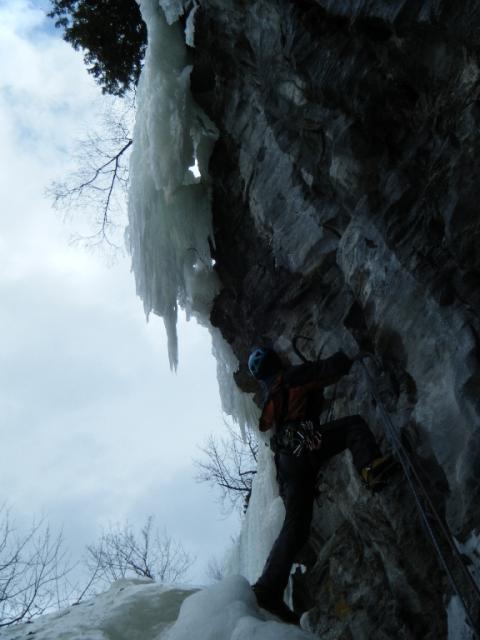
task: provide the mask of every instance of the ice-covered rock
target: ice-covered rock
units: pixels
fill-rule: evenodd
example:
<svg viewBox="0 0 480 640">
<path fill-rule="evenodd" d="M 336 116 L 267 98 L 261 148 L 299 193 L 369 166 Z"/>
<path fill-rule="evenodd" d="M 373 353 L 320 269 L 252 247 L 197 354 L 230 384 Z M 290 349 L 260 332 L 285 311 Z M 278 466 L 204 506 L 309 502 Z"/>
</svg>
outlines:
<svg viewBox="0 0 480 640">
<path fill-rule="evenodd" d="M 212 265 L 210 246 L 213 241 L 209 188 L 206 178 L 209 155 L 218 131 L 192 98 L 189 90 L 191 67 L 188 63 L 184 34 L 177 20 L 182 2 L 165 2 L 166 17 L 156 0 L 141 0 L 142 16 L 147 24 L 149 44 L 137 94 L 137 113 L 130 167 L 129 224 L 127 235 L 138 294 L 142 298 L 147 316 L 152 311 L 163 318 L 167 332 L 171 367 L 176 367 L 178 356 L 176 325 L 178 305 L 205 323 L 217 288 Z M 202 177 L 196 178 L 190 169 L 196 160 Z"/>
<path fill-rule="evenodd" d="M 234 378 L 246 393 L 254 391 L 245 365 L 250 347 L 262 341 L 273 345 L 297 363 L 290 341 L 297 333 L 310 338 L 303 348 L 310 358 L 342 348 L 352 356 L 360 344 L 374 351 L 381 365 L 373 374 L 383 405 L 414 458 L 435 505 L 457 543 L 465 545 L 480 531 L 479 496 L 480 407 L 477 390 L 480 378 L 479 175 L 480 139 L 478 121 L 480 7 L 475 2 L 455 6 L 445 0 L 376 2 L 319 0 L 297 3 L 231 0 L 225 8 L 216 0 L 204 0 L 195 20 L 194 95 L 221 132 L 208 167 L 212 183 L 215 270 L 221 286 L 210 315 L 240 362 Z M 400 476 L 382 496 L 371 498 L 360 484 L 347 454 L 331 462 L 321 475 L 310 546 L 315 563 L 294 582 L 298 606 L 311 608 L 310 620 L 321 638 L 455 638 L 465 621 L 457 613 L 461 605 L 419 523 L 415 501 Z M 372 400 L 363 368 L 358 364 L 336 390 L 336 414 L 362 413 L 386 449 L 382 413 Z M 245 552 L 254 554 L 246 517 Z M 479 559 L 471 551 L 466 561 L 473 574 Z M 265 501 L 277 499 L 259 482 L 255 490 L 267 491 Z"/>
<path fill-rule="evenodd" d="M 372 374 L 383 408 L 371 399 L 368 378 L 359 364 L 336 389 L 336 414 L 362 413 L 386 450 L 382 411 L 386 411 L 415 460 L 434 503 L 474 572 L 479 560 L 471 545 L 480 531 L 478 458 L 480 447 L 478 386 L 480 378 L 480 305 L 478 125 L 480 7 L 475 3 L 452 4 L 444 0 L 375 2 L 315 0 L 290 4 L 272 0 L 191 2 L 142 0 L 142 12 L 149 26 L 150 44 L 139 90 L 139 105 L 132 162 L 129 236 L 137 285 L 147 313 L 153 310 L 165 319 L 173 365 L 177 359 L 175 324 L 178 303 L 205 323 L 210 316 L 224 409 L 243 425 L 255 423 L 254 388 L 245 365 L 252 344 L 270 343 L 295 362 L 290 338 L 300 333 L 312 339 L 303 347 L 310 358 L 342 349 L 352 356 L 360 347 L 373 350 L 380 365 Z M 294 578 L 293 599 L 300 608 L 310 608 L 309 624 L 322 639 L 352 638 L 457 639 L 468 633 L 460 606 L 420 525 L 415 502 L 400 475 L 381 497 L 366 494 L 346 454 L 330 462 L 319 476 L 320 497 L 315 507 L 308 571 Z M 280 524 L 282 509 L 276 490 L 271 455 L 262 453 L 248 513 L 230 569 L 255 579 Z M 186 24 L 186 38 L 196 46 L 187 53 L 180 17 Z M 242 614 L 237 630 L 256 624 Z M 188 171 L 197 158 L 201 178 Z M 249 610 L 243 598 L 232 609 Z"/>
</svg>

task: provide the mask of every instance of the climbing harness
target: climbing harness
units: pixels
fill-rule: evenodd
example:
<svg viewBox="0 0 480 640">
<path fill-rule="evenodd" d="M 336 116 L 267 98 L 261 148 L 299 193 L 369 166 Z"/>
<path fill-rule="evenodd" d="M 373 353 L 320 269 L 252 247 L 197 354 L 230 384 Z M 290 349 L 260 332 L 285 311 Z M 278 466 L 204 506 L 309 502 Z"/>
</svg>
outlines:
<svg viewBox="0 0 480 640">
<path fill-rule="evenodd" d="M 393 423 L 375 389 L 375 381 L 362 358 L 361 363 L 367 379 L 370 393 L 375 404 L 378 408 L 383 422 L 386 435 L 402 467 L 409 486 L 413 494 L 420 518 L 437 554 L 450 583 L 452 588 L 461 601 L 472 630 L 476 637 L 480 639 L 480 625 L 479 621 L 480 605 L 480 589 L 465 562 L 453 539 L 451 534 L 434 504 L 414 462 L 402 442 L 399 430 Z M 374 362 L 375 366 L 379 368 L 377 361 L 373 355 L 365 354 Z"/>
<path fill-rule="evenodd" d="M 299 457 L 306 451 L 320 448 L 322 436 L 312 421 L 307 420 L 305 421 L 297 422 L 283 426 L 280 431 L 272 436 L 270 443 L 272 450 L 277 453 L 282 453 Z"/>
</svg>

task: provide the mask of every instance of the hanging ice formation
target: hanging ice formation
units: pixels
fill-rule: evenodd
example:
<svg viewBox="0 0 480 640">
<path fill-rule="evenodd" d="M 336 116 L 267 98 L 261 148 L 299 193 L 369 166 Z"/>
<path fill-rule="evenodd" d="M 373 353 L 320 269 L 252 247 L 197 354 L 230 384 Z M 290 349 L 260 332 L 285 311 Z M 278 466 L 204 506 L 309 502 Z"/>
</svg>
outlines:
<svg viewBox="0 0 480 640">
<path fill-rule="evenodd" d="M 178 20 L 183 11 L 181 2 L 170 0 L 160 3 L 164 14 L 155 0 L 141 0 L 142 15 L 148 26 L 149 46 L 137 93 L 138 105 L 131 165 L 131 181 L 129 210 L 130 224 L 128 233 L 138 293 L 143 300 L 146 313 L 153 312 L 163 317 L 167 331 L 171 366 L 176 366 L 178 355 L 176 331 L 177 304 L 208 327 L 210 308 L 217 290 L 217 283 L 210 256 L 209 238 L 212 242 L 211 212 L 208 179 L 208 161 L 217 133 L 214 126 L 192 99 L 189 92 L 189 77 L 191 69 L 188 65 L 184 39 Z M 233 573 L 241 572 L 250 579 L 258 576 L 280 524 L 282 513 L 276 494 L 273 472 L 266 451 L 262 451 L 250 508 L 238 545 L 232 553 L 229 570 Z M 238 361 L 218 329 L 210 328 L 223 410 L 237 421 L 242 429 L 257 422 L 256 408 L 250 396 L 239 392 L 232 375 L 238 367 Z M 198 616 L 180 617 L 173 639 L 190 637 L 191 619 L 198 620 Z M 194 44 L 194 7 L 187 19 L 186 40 Z M 227 638 L 226 622 L 212 618 L 212 630 L 221 628 Z M 195 178 L 189 169 L 194 163 L 195 158 L 198 162 L 200 178 Z M 278 625 L 272 622 L 271 637 L 280 638 Z M 230 614 L 231 633 L 237 624 Z M 238 612 L 238 619 L 248 614 L 242 610 Z M 250 629 L 238 637 L 249 637 Z"/>
<path fill-rule="evenodd" d="M 152 311 L 163 318 L 168 336 L 170 365 L 176 368 L 178 359 L 176 325 L 178 305 L 205 323 L 216 289 L 216 283 L 210 256 L 209 240 L 212 236 L 207 167 L 212 146 L 217 136 L 216 128 L 191 98 L 189 90 L 190 67 L 188 63 L 183 31 L 177 19 L 182 12 L 182 2 L 164 2 L 165 16 L 155 0 L 141 0 L 142 15 L 148 26 L 149 45 L 137 95 L 138 105 L 130 170 L 129 219 L 127 238 L 131 253 L 138 294 L 142 298 L 147 316 Z M 190 169 L 196 160 L 202 177 L 195 177 Z"/>
<path fill-rule="evenodd" d="M 208 326 L 211 305 L 217 290 L 217 282 L 211 259 L 209 242 L 213 243 L 208 168 L 211 151 L 218 134 L 215 126 L 191 97 L 189 87 L 190 72 L 185 42 L 194 45 L 195 4 L 186 21 L 186 30 L 183 34 L 178 18 L 185 12 L 181 0 L 140 0 L 141 11 L 148 28 L 149 44 L 137 94 L 137 113 L 130 169 L 129 224 L 127 235 L 138 294 L 142 299 L 147 317 L 152 311 L 163 318 L 167 332 L 170 364 L 175 369 L 179 360 L 176 327 L 178 305 L 201 323 Z M 218 378 L 223 409 L 237 421 L 242 429 L 256 419 L 255 408 L 250 398 L 239 392 L 232 377 L 239 363 L 217 329 L 211 329 L 214 353 L 217 359 Z M 195 177 L 190 169 L 196 161 L 201 177 Z"/>
</svg>

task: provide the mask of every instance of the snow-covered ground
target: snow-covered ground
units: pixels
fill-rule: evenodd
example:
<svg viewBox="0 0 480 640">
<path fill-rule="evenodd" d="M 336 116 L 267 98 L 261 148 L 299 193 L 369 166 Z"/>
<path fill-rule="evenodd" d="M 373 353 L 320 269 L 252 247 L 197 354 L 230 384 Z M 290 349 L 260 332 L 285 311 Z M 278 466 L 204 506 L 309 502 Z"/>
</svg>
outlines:
<svg viewBox="0 0 480 640">
<path fill-rule="evenodd" d="M 44 616 L 29 623 L 6 628 L 0 631 L 0 637 L 4 640 L 124 640 L 313 640 L 314 636 L 294 626 L 280 623 L 258 609 L 254 596 L 247 581 L 240 576 L 232 576 L 206 589 L 198 591 L 190 588 L 169 588 L 143 580 L 123 580 L 115 582 L 109 590 L 90 600 L 56 613 Z"/>
<path fill-rule="evenodd" d="M 14 640 L 33 637 L 37 640 L 102 640 L 110 639 L 147 640 L 159 637 L 175 620 L 183 600 L 192 593 L 192 589 L 179 588 L 167 589 L 146 579 L 118 580 L 105 592 L 92 599 L 58 612 L 40 617 L 29 623 L 8 627 L 0 631 L 0 637 L 10 640 Z"/>
</svg>

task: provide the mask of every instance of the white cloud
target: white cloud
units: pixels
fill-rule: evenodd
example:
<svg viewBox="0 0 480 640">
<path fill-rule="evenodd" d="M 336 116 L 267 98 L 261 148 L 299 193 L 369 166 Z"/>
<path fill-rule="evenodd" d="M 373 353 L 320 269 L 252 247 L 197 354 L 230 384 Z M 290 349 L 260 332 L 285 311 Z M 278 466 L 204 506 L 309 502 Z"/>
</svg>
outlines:
<svg viewBox="0 0 480 640">
<path fill-rule="evenodd" d="M 23 0 L 11 0 L 0 4 L 0 74 L 2 91 L 18 98 L 19 103 L 30 117 L 40 113 L 48 118 L 49 125 L 55 117 L 62 117 L 69 111 L 86 116 L 82 112 L 98 92 L 93 80 L 82 68 L 82 56 L 60 38 L 58 33 L 56 37 L 43 28 L 47 21 L 44 11 Z M 76 123 L 70 121 L 70 127 Z"/>
</svg>

